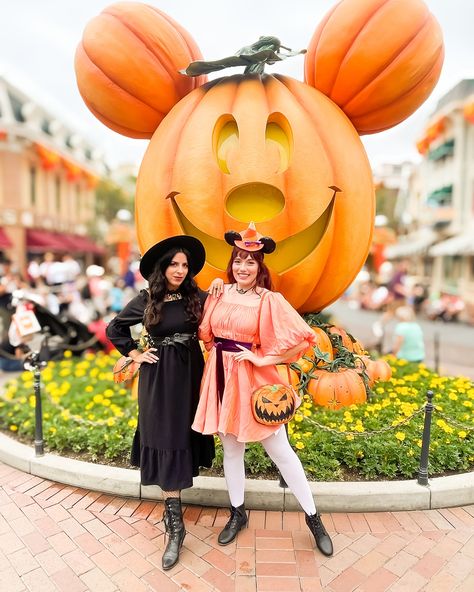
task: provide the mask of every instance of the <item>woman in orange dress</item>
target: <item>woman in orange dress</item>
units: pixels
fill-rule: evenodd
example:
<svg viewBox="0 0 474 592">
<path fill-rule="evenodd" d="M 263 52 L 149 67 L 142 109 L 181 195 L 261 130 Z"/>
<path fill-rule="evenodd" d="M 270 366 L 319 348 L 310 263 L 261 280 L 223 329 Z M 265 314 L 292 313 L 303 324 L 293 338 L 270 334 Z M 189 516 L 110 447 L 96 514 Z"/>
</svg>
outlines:
<svg viewBox="0 0 474 592">
<path fill-rule="evenodd" d="M 246 442 L 261 442 L 305 512 L 307 523 L 321 552 L 329 557 L 333 552 L 332 542 L 322 523 L 300 460 L 289 444 L 284 426 L 262 425 L 254 419 L 251 407 L 251 393 L 262 385 L 282 383 L 276 365 L 293 361 L 315 341 L 315 334 L 281 294 L 272 291 L 270 273 L 264 262 L 264 253 L 271 253 L 277 247 L 271 238 L 259 236 L 252 222 L 242 234 L 231 231 L 225 234 L 226 241 L 234 247 L 227 270 L 229 284 L 224 285 L 220 297 L 207 299 L 198 335 L 210 353 L 204 371 L 199 402 L 192 428 L 203 434 L 218 434 L 222 442 L 224 454 L 224 471 L 231 504 L 230 519 L 218 537 L 219 544 L 226 545 L 233 541 L 241 528 L 248 524 L 244 503 L 244 487 L 245 479 L 244 455 Z"/>
</svg>

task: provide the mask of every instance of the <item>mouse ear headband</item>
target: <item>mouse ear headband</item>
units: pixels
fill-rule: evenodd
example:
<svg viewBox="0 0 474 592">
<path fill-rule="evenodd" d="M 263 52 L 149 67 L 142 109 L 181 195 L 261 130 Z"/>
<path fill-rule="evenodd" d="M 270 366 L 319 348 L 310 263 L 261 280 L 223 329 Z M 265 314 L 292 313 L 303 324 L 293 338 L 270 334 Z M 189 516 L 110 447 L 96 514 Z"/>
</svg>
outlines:
<svg viewBox="0 0 474 592">
<path fill-rule="evenodd" d="M 276 242 L 270 237 L 266 237 L 257 232 L 254 222 L 250 222 L 248 228 L 241 232 L 231 231 L 226 232 L 224 236 L 227 243 L 240 249 L 251 252 L 260 251 L 266 254 L 272 253 L 276 248 Z"/>
</svg>

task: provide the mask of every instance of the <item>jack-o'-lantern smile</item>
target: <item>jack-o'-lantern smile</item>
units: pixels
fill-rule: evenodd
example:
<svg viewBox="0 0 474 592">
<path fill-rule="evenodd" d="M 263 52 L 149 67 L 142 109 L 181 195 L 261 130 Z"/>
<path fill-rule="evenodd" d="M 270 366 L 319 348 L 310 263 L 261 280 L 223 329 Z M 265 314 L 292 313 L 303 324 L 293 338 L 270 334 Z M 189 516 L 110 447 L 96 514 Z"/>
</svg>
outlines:
<svg viewBox="0 0 474 592">
<path fill-rule="evenodd" d="M 323 213 L 311 224 L 303 230 L 278 242 L 276 252 L 266 256 L 266 262 L 279 274 L 283 273 L 300 262 L 317 248 L 327 229 L 330 222 L 334 206 L 336 194 L 342 190 L 334 186 L 329 186 L 334 193 Z M 184 233 L 198 238 L 204 245 L 206 252 L 206 262 L 217 269 L 225 270 L 227 266 L 229 255 L 227 243 L 223 240 L 214 237 L 202 231 L 186 217 L 176 201 L 176 197 L 180 192 L 171 192 L 166 198 L 171 200 L 175 215 Z M 252 219 L 244 220 L 240 218 L 242 222 L 250 222 Z"/>
</svg>

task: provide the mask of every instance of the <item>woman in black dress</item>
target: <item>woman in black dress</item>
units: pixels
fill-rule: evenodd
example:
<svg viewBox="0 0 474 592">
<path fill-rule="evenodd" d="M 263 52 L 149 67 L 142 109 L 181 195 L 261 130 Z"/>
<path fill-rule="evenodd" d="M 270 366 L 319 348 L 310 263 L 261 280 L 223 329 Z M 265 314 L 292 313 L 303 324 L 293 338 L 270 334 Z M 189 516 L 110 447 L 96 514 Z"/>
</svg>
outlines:
<svg viewBox="0 0 474 592">
<path fill-rule="evenodd" d="M 169 537 L 162 561 L 163 569 L 169 569 L 176 564 L 185 534 L 179 490 L 193 486 L 193 476 L 199 475 L 199 467 L 210 467 L 214 456 L 213 436 L 204 436 L 191 430 L 191 424 L 197 407 L 204 362 L 197 336 L 197 330 L 207 293 L 198 288 L 193 278 L 202 268 L 206 259 L 203 245 L 193 237 L 183 235 L 165 239 L 148 250 L 140 261 L 140 273 L 149 281 L 149 290 L 143 290 L 112 320 L 107 329 L 107 336 L 121 353 L 140 363 L 140 375 L 138 391 L 139 418 L 131 455 L 132 464 L 140 467 L 142 485 L 160 485 L 165 503 L 164 522 Z M 150 348 L 141 353 L 131 336 L 130 327 L 142 322 L 149 336 Z"/>
</svg>

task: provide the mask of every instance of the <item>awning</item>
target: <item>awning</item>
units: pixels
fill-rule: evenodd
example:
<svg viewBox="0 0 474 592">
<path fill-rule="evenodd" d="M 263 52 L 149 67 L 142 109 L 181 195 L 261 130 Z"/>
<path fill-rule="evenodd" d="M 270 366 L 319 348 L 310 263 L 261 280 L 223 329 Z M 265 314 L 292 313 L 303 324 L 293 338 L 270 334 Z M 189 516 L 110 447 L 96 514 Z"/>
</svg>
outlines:
<svg viewBox="0 0 474 592">
<path fill-rule="evenodd" d="M 65 252 L 70 250 L 70 245 L 62 238 L 60 233 L 55 233 L 40 229 L 26 229 L 26 245 L 28 251 L 41 253 L 46 251 Z"/>
<path fill-rule="evenodd" d="M 62 233 L 57 233 L 48 231 L 41 229 L 27 229 L 26 234 L 26 243 L 28 251 L 41 253 L 47 251 L 62 252 L 85 253 L 92 253 L 101 255 L 105 253 L 105 249 L 95 243 L 87 237 Z"/>
<path fill-rule="evenodd" d="M 0 227 L 0 249 L 11 248 L 13 245 L 11 241 L 3 229 L 3 228 Z"/>
<path fill-rule="evenodd" d="M 435 257 L 444 256 L 467 255 L 474 255 L 474 233 L 469 234 L 465 233 L 450 238 L 435 245 L 429 250 L 429 255 Z"/>
<path fill-rule="evenodd" d="M 398 243 L 391 245 L 385 247 L 384 254 L 387 259 L 396 259 L 420 254 L 427 253 L 428 247 L 434 243 L 437 237 L 436 233 L 430 229 L 426 228 L 417 232 L 401 237 Z"/>
<path fill-rule="evenodd" d="M 93 241 L 87 237 L 83 236 L 75 235 L 64 235 L 67 242 L 71 244 L 71 250 L 78 252 L 88 252 L 100 255 L 104 254 L 106 251 L 104 247 L 98 245 Z"/>
</svg>

